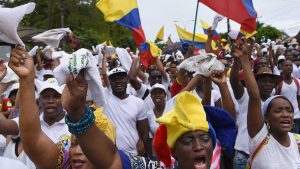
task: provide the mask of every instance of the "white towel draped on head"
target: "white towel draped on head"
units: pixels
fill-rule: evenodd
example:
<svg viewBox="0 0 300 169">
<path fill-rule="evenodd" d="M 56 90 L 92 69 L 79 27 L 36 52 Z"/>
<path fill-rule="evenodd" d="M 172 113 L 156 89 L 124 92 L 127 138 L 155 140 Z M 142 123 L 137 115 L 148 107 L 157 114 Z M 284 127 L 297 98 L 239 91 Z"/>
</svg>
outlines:
<svg viewBox="0 0 300 169">
<path fill-rule="evenodd" d="M 54 29 L 48 30 L 44 32 L 33 37 L 31 38 L 36 41 L 43 42 L 48 45 L 54 48 L 58 48 L 61 40 L 68 32 L 70 32 L 72 31 L 68 28 L 56 28 L 58 29 Z"/>
<path fill-rule="evenodd" d="M 7 43 L 14 44 L 19 44 L 23 46 L 25 46 L 24 44 L 17 33 L 17 29 L 20 22 L 23 18 L 25 14 L 28 14 L 32 12 L 35 8 L 35 3 L 29 3 L 13 8 L 0 8 L 0 40 Z"/>
<path fill-rule="evenodd" d="M 190 72 L 195 72 L 194 76 L 195 75 L 200 74 L 204 76 L 208 77 L 210 73 L 210 71 L 215 70 L 224 70 L 224 66 L 218 59 L 217 61 L 217 56 L 211 53 L 206 53 L 208 54 L 202 53 L 199 54 L 201 55 L 194 56 L 189 58 L 185 60 L 179 65 L 176 67 L 179 69 L 184 69 Z"/>
<path fill-rule="evenodd" d="M 97 63 L 96 59 L 92 54 L 91 52 L 86 49 L 82 48 L 70 55 L 63 55 L 63 56 L 60 60 L 60 65 L 54 69 L 53 73 L 59 84 L 61 85 L 66 83 L 66 78 L 70 73 L 76 78 L 80 71 L 80 70 L 85 69 L 84 74 L 85 80 L 87 81 L 88 85 L 88 90 L 90 90 L 92 98 L 96 105 L 100 107 L 104 106 L 106 102 L 104 94 L 104 90 L 102 84 L 99 71 L 97 67 Z"/>
<path fill-rule="evenodd" d="M 132 62 L 132 57 L 131 59 L 130 55 L 126 49 L 122 48 L 116 48 L 116 53 L 118 56 L 119 60 L 121 63 L 121 64 L 125 71 L 129 72 Z"/>
</svg>

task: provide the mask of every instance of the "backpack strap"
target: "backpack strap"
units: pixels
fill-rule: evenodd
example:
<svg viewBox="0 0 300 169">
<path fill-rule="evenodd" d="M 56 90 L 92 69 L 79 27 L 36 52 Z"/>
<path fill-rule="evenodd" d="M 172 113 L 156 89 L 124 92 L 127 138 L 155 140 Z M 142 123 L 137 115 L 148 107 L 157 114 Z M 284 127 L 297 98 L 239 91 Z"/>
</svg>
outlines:
<svg viewBox="0 0 300 169">
<path fill-rule="evenodd" d="M 147 89 L 144 94 L 142 98 L 142 100 L 145 100 L 146 98 L 149 94 L 149 89 Z"/>
<path fill-rule="evenodd" d="M 257 155 L 268 142 L 269 140 L 269 135 L 267 135 L 255 150 L 251 157 L 249 158 L 247 162 L 246 169 L 250 169 L 251 167 L 251 165 L 253 161 L 256 157 Z"/>
<path fill-rule="evenodd" d="M 298 96 L 299 88 L 299 82 L 297 78 L 293 77 L 294 83 L 296 84 L 297 90 L 297 94 Z"/>
<path fill-rule="evenodd" d="M 276 93 L 278 95 L 280 95 L 282 89 L 283 83 L 283 81 L 282 81 L 278 84 L 277 88 Z"/>
</svg>

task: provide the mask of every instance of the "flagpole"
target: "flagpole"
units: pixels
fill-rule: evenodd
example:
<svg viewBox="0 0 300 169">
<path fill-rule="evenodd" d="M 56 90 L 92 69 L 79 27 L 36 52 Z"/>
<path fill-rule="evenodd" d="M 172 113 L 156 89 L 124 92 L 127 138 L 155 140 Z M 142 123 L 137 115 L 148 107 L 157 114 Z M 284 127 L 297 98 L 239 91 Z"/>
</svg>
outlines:
<svg viewBox="0 0 300 169">
<path fill-rule="evenodd" d="M 199 4 L 198 0 L 197 0 L 197 4 L 195 17 L 194 24 L 193 38 L 192 41 L 194 45 L 194 43 L 195 34 L 197 21 L 198 10 Z"/>
</svg>

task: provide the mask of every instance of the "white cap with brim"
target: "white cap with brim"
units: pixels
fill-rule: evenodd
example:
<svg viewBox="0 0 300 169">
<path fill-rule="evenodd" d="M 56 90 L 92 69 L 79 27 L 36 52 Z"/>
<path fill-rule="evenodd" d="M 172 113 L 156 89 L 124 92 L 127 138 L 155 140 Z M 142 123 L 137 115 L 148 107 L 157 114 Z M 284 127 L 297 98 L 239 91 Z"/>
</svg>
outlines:
<svg viewBox="0 0 300 169">
<path fill-rule="evenodd" d="M 290 45 L 298 45 L 297 39 L 293 38 L 289 44 Z"/>
<path fill-rule="evenodd" d="M 116 68 L 115 68 L 109 71 L 108 76 L 109 77 L 115 74 L 123 73 L 127 75 L 127 72 L 123 69 L 119 67 L 118 67 Z"/>
<path fill-rule="evenodd" d="M 20 84 L 18 83 L 19 82 L 15 83 L 9 86 L 7 90 L 6 90 L 4 94 L 5 94 L 4 97 L 4 98 L 8 98 L 10 94 L 13 90 L 19 89 Z"/>
<path fill-rule="evenodd" d="M 17 81 L 15 82 L 19 81 L 19 78 L 12 69 L 8 67 L 8 62 L 6 62 L 5 65 L 7 69 L 7 72 L 5 76 L 0 82 L 1 83 L 6 83 L 14 81 Z"/>
<path fill-rule="evenodd" d="M 58 84 L 57 80 L 55 78 L 51 78 L 47 79 L 47 80 L 40 83 L 39 85 L 38 92 L 39 97 L 43 91 L 47 89 L 52 89 L 56 91 L 60 94 L 62 94 L 64 87 L 64 85 L 60 86 Z"/>
<path fill-rule="evenodd" d="M 166 94 L 167 92 L 165 88 L 164 85 L 157 83 L 154 85 L 153 85 L 150 91 L 150 93 L 155 89 L 162 89 Z"/>
<path fill-rule="evenodd" d="M 282 60 L 286 60 L 286 59 L 284 55 L 280 55 L 277 60 L 279 61 Z"/>
</svg>

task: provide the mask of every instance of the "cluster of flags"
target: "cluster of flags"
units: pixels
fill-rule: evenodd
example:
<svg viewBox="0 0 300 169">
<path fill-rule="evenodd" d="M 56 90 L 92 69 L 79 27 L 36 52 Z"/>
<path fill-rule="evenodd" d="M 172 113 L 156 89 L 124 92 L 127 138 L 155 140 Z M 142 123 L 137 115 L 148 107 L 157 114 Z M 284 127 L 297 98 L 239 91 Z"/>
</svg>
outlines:
<svg viewBox="0 0 300 169">
<path fill-rule="evenodd" d="M 114 22 L 127 28 L 131 30 L 134 39 L 136 44 L 139 49 L 141 56 L 141 63 L 146 67 L 152 64 L 160 54 L 161 50 L 152 42 L 147 41 L 143 30 L 140 18 L 137 1 L 135 0 L 100 0 L 96 5 L 104 15 L 104 19 L 110 22 Z M 255 10 L 253 6 L 252 0 L 198 0 L 198 2 L 202 3 L 210 8 L 216 12 L 226 17 L 235 21 L 241 25 L 240 31 L 237 38 L 245 37 L 247 38 L 255 34 L 256 24 L 256 19 L 257 15 Z M 194 44 L 196 48 L 201 49 L 205 49 L 205 43 L 207 39 L 207 31 L 211 26 L 203 20 L 200 20 L 202 27 L 205 34 L 194 34 L 183 29 L 176 24 L 176 27 L 181 43 Z M 157 35 L 155 41 L 163 41 L 164 37 L 164 26 L 162 26 Z M 216 30 L 213 30 L 213 40 L 220 40 L 220 37 Z M 216 42 L 212 41 L 212 47 L 214 51 L 217 48 L 215 43 Z M 194 41 L 192 40 L 194 35 Z"/>
<path fill-rule="evenodd" d="M 105 21 L 114 22 L 127 28 L 131 30 L 132 32 L 133 37 L 138 48 L 139 48 L 141 60 L 141 64 L 146 67 L 148 67 L 153 63 L 155 62 L 156 58 L 160 55 L 161 51 L 157 49 L 153 43 L 146 42 L 146 38 L 141 24 L 140 18 L 137 1 L 135 0 L 100 0 L 96 5 L 96 7 L 100 9 L 100 11 L 103 13 Z"/>
</svg>

